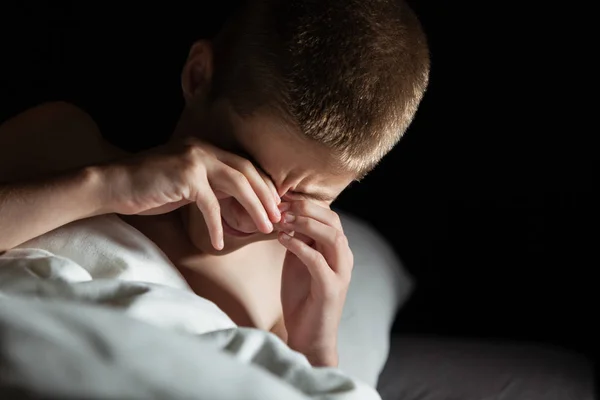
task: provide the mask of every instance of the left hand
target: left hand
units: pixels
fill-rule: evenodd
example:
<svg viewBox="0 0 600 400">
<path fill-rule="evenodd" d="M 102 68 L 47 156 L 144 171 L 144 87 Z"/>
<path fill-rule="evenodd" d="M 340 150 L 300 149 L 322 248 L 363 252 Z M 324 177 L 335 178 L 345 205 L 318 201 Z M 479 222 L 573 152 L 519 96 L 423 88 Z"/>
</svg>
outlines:
<svg viewBox="0 0 600 400">
<path fill-rule="evenodd" d="M 339 216 L 331 210 L 310 201 L 300 200 L 280 203 L 280 210 L 284 212 L 278 228 L 283 231 L 278 234 L 278 241 L 287 249 L 282 272 L 281 295 L 283 314 L 288 344 L 291 348 L 304 354 L 313 366 L 338 366 L 337 345 L 338 328 L 353 268 L 353 255 L 348 245 L 348 241 L 343 231 Z M 293 232 L 292 236 L 285 232 Z"/>
</svg>

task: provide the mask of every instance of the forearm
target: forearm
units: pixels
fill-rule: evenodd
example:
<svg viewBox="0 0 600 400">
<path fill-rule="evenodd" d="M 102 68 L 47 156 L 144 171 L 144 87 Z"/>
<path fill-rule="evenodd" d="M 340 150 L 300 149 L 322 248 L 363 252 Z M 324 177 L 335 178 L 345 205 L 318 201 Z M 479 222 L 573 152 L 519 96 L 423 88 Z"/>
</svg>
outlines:
<svg viewBox="0 0 600 400">
<path fill-rule="evenodd" d="M 66 224 L 78 220 L 104 213 L 101 200 L 102 188 L 102 179 L 97 168 L 86 168 L 56 177 L 35 182 L 0 184 L 0 253 Z"/>
</svg>

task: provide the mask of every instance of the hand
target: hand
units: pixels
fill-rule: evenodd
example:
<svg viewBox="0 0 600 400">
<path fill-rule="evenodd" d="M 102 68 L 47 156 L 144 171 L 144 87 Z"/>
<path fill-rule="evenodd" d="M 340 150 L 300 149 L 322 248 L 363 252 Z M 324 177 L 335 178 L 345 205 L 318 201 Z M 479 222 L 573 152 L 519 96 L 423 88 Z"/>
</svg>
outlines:
<svg viewBox="0 0 600 400">
<path fill-rule="evenodd" d="M 273 183 L 255 168 L 250 161 L 195 139 L 188 139 L 181 145 L 147 153 L 141 156 L 130 159 L 123 163 L 113 164 L 100 168 L 107 187 L 103 204 L 107 205 L 107 211 L 123 214 L 160 214 L 169 212 L 189 203 L 195 203 L 203 214 L 207 224 L 213 246 L 219 250 L 223 248 L 223 231 L 219 200 L 232 196 L 245 208 L 261 232 L 270 233 L 273 229 L 272 222 L 279 221 L 280 215 L 277 205 L 280 200 Z"/>
<path fill-rule="evenodd" d="M 353 267 L 353 256 L 342 228 L 339 217 L 336 213 L 313 202 L 304 201 L 281 202 L 282 219 L 278 227 L 281 231 L 278 237 L 281 244 L 287 249 L 284 261 L 281 286 L 281 298 L 288 345 L 293 349 L 304 354 L 312 365 L 338 366 L 337 339 L 338 329 Z M 287 232 L 293 232 L 291 237 Z"/>
</svg>

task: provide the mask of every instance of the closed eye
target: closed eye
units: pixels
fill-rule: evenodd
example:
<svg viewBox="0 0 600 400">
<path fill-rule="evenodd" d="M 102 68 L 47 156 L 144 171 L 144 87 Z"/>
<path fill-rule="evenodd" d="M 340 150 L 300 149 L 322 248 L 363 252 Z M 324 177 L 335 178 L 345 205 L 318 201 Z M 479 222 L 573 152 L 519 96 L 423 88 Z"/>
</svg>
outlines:
<svg viewBox="0 0 600 400">
<path fill-rule="evenodd" d="M 328 194 L 324 193 L 308 193 L 288 191 L 282 198 L 283 199 L 286 195 L 290 194 L 298 199 L 304 199 L 327 203 L 331 203 L 335 198 Z M 252 162 L 256 168 L 262 172 L 274 183 L 276 182 L 270 174 L 246 151 L 238 146 L 235 153 L 244 158 Z M 294 200 L 293 198 L 290 200 Z"/>
</svg>

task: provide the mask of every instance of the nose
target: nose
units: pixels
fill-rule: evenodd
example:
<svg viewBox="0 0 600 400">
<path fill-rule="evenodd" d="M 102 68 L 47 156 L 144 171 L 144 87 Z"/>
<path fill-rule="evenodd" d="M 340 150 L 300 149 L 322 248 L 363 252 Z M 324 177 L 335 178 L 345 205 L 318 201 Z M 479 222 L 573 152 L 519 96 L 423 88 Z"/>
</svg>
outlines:
<svg viewBox="0 0 600 400">
<path fill-rule="evenodd" d="M 245 233 L 253 233 L 258 231 L 258 228 L 250 215 L 242 205 L 233 197 L 231 197 L 220 200 L 221 212 L 223 219 L 233 228 Z"/>
</svg>

